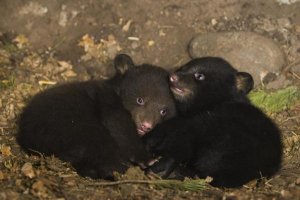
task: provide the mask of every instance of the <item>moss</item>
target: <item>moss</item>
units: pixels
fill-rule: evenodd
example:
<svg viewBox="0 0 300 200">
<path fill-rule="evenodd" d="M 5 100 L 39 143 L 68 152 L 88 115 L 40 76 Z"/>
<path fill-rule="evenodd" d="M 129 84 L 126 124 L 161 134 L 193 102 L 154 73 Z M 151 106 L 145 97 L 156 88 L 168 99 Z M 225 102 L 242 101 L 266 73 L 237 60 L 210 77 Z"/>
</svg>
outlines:
<svg viewBox="0 0 300 200">
<path fill-rule="evenodd" d="M 265 91 L 261 90 L 252 92 L 248 95 L 252 103 L 258 107 L 262 109 L 268 113 L 276 113 L 290 108 L 298 102 L 299 102 L 300 98 L 300 89 L 295 86 L 291 86 L 286 88 L 278 90 L 274 92 L 269 93 Z"/>
</svg>

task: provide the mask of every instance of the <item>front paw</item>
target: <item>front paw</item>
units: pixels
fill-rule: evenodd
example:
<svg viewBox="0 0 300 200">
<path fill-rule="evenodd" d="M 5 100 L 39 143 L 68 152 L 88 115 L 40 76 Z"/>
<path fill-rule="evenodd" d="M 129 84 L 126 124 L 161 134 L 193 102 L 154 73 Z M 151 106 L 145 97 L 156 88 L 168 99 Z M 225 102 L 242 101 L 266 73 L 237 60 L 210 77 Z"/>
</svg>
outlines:
<svg viewBox="0 0 300 200">
<path fill-rule="evenodd" d="M 148 170 L 157 174 L 163 178 L 168 178 L 169 176 L 178 165 L 177 163 L 174 159 L 170 158 L 162 157 L 164 158 L 161 158 L 157 161 L 156 159 L 155 161 L 151 160 L 151 162 L 155 162 L 148 168 Z"/>
</svg>

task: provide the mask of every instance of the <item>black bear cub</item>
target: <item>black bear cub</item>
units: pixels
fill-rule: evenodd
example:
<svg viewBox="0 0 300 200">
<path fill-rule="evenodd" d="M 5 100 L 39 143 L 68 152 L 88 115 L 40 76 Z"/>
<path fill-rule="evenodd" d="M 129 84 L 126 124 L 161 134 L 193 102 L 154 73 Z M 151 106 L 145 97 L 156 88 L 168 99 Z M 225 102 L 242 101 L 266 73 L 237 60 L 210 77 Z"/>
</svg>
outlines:
<svg viewBox="0 0 300 200">
<path fill-rule="evenodd" d="M 22 113 L 19 120 L 19 131 L 17 137 L 18 144 L 30 153 L 38 152 L 48 155 L 54 155 L 65 161 L 70 162 L 80 175 L 95 178 L 113 179 L 113 171 L 123 173 L 130 164 L 140 164 L 141 166 L 149 160 L 149 156 L 145 149 L 140 137 L 148 132 L 158 123 L 175 115 L 175 104 L 168 85 L 168 73 L 161 68 L 149 65 L 134 66 L 133 62 L 129 56 L 122 54 L 115 58 L 116 75 L 108 81 L 90 81 L 65 84 L 44 91 L 34 96 Z"/>
<path fill-rule="evenodd" d="M 151 167 L 152 171 L 162 173 L 164 177 L 168 177 L 173 171 L 185 176 L 197 176 L 201 178 L 208 176 L 213 178 L 212 185 L 222 187 L 238 187 L 255 178 L 268 177 L 272 175 L 281 167 L 282 146 L 280 132 L 274 123 L 261 111 L 250 103 L 246 96 L 253 86 L 253 80 L 250 74 L 243 72 L 237 72 L 227 61 L 216 57 L 205 57 L 192 60 L 180 68 L 169 77 L 170 88 L 176 100 L 179 115 L 159 125 L 152 131 L 146 135 L 143 139 L 148 149 L 154 154 L 163 157 Z"/>
</svg>

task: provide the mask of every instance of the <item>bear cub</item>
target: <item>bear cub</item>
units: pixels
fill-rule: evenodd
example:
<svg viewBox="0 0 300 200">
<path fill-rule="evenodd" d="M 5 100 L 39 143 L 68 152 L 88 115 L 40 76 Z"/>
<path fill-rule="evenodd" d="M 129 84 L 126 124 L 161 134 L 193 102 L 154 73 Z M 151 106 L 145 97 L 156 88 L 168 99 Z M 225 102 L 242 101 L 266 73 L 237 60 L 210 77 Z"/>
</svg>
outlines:
<svg viewBox="0 0 300 200">
<path fill-rule="evenodd" d="M 192 60 L 181 67 L 169 77 L 170 88 L 175 98 L 179 115 L 159 125 L 149 133 L 143 137 L 144 142 L 151 153 L 162 158 L 149 169 L 155 172 L 163 173 L 163 177 L 167 177 L 174 172 L 182 176 L 198 177 L 203 178 L 209 176 L 213 178 L 212 185 L 222 187 L 238 187 L 255 178 L 268 177 L 277 172 L 281 165 L 282 147 L 280 132 L 274 123 L 260 110 L 251 104 L 246 95 L 253 88 L 253 80 L 250 74 L 236 71 L 227 61 L 217 57 L 205 57 Z"/>
<path fill-rule="evenodd" d="M 168 72 L 161 68 L 145 64 L 140 66 L 135 66 L 131 58 L 124 54 L 119 54 L 114 61 L 116 75 L 111 79 L 104 81 L 90 81 L 69 83 L 48 89 L 34 96 L 22 113 L 18 122 L 19 128 L 17 140 L 21 147 L 29 153 L 39 152 L 48 155 L 54 155 L 63 160 L 70 162 L 80 175 L 95 178 L 113 179 L 113 171 L 124 173 L 131 164 L 138 164 L 142 167 L 150 158 L 144 147 L 140 137 L 150 131 L 157 124 L 175 115 L 175 104 L 168 85 Z"/>
</svg>

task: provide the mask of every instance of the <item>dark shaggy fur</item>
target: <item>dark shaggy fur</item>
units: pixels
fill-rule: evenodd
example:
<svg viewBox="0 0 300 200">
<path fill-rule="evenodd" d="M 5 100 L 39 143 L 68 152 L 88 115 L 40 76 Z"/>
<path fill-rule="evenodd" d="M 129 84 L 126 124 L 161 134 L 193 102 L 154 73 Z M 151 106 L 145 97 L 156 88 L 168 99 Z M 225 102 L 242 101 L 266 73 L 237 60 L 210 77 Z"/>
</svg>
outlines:
<svg viewBox="0 0 300 200">
<path fill-rule="evenodd" d="M 213 177 L 212 186 L 235 187 L 240 186 L 255 178 L 268 177 L 272 175 L 280 168 L 282 152 L 282 148 L 280 132 L 274 123 L 261 111 L 250 103 L 246 95 L 252 88 L 253 84 L 253 80 L 250 74 L 243 72 L 237 72 L 231 65 L 221 58 L 205 57 L 190 61 L 170 76 L 170 81 L 171 89 L 176 100 L 179 112 L 179 116 L 161 124 L 143 138 L 147 147 L 153 154 L 162 156 L 162 158 L 150 168 L 155 172 L 163 172 L 164 177 L 168 177 L 174 169 L 187 176 L 197 176 L 201 178 L 208 176 Z"/>
<path fill-rule="evenodd" d="M 118 55 L 115 60 L 116 76 L 109 80 L 105 81 L 96 81 L 78 82 L 57 86 L 42 92 L 33 97 L 21 115 L 19 122 L 19 132 L 16 139 L 22 148 L 31 153 L 37 151 L 46 155 L 54 155 L 65 161 L 69 161 L 74 167 L 80 175 L 95 178 L 100 178 L 113 179 L 113 170 L 122 173 L 127 169 L 130 164 L 137 164 L 146 163 L 149 157 L 138 135 L 137 129 L 141 126 L 140 123 L 146 120 L 154 127 L 158 123 L 175 115 L 175 106 L 170 92 L 168 86 L 168 73 L 164 70 L 158 67 L 148 65 L 134 66 L 130 57 L 126 55 Z M 141 98 L 148 102 L 143 105 L 137 104 L 137 98 Z M 169 111 L 161 115 L 161 109 L 165 109 Z M 143 133 L 149 131 L 150 129 L 144 130 Z M 149 82 L 153 86 L 149 88 Z"/>
</svg>

